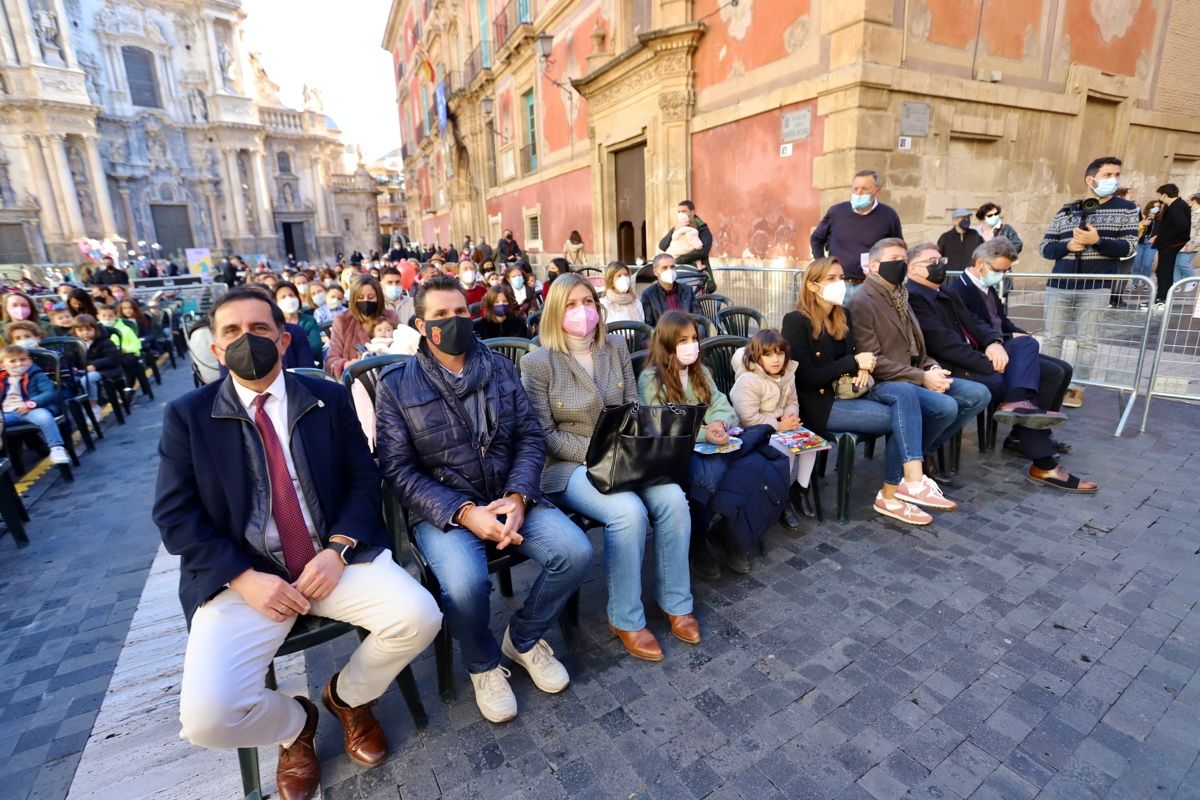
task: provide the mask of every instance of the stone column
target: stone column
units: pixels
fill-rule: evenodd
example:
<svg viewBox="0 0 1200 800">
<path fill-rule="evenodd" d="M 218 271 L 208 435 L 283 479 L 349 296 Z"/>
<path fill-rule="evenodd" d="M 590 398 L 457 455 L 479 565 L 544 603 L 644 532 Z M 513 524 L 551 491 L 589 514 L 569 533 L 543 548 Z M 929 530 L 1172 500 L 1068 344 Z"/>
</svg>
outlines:
<svg viewBox="0 0 1200 800">
<path fill-rule="evenodd" d="M 214 252 L 221 249 L 223 237 L 220 216 L 221 210 L 217 199 L 215 181 L 207 180 L 202 183 L 201 188 L 205 196 L 211 222 L 212 236 L 212 248 Z"/>
<path fill-rule="evenodd" d="M 246 219 L 246 210 L 242 194 L 241 182 L 237 165 L 237 150 L 224 150 L 226 170 L 228 174 L 228 201 L 233 212 L 234 222 L 232 228 L 237 237 L 245 237 L 249 235 Z"/>
<path fill-rule="evenodd" d="M 260 229 L 262 237 L 276 241 L 275 228 L 272 211 L 272 203 L 267 187 L 267 180 L 263 161 L 264 153 L 260 150 L 250 152 L 251 167 Z"/>
<path fill-rule="evenodd" d="M 99 153 L 98 142 L 98 137 L 94 135 L 83 136 L 85 149 L 91 180 L 94 188 L 95 200 L 99 209 L 100 219 L 105 236 L 110 239 L 118 237 L 118 229 L 116 224 L 114 210 L 105 173 Z"/>
<path fill-rule="evenodd" d="M 319 234 L 325 236 L 332 235 L 332 226 L 325 201 L 325 188 L 319 159 L 313 157 L 309 172 L 312 191 L 311 198 L 316 209 Z"/>
<path fill-rule="evenodd" d="M 41 140 L 38 136 L 27 134 L 25 140 L 33 175 L 36 182 L 43 223 L 50 238 L 65 238 L 64 226 L 59 214 L 56 195 L 44 158 Z"/>
<path fill-rule="evenodd" d="M 127 243 L 133 243 L 138 241 L 136 226 L 134 219 L 130 188 L 127 180 L 120 180 L 118 183 L 118 191 L 121 201 L 126 233 L 126 237 Z M 124 253 L 120 257 L 125 258 Z"/>
<path fill-rule="evenodd" d="M 73 177 L 69 169 L 65 146 L 66 135 L 55 133 L 49 135 L 48 145 L 50 153 L 50 159 L 54 171 L 62 188 L 62 203 L 65 213 L 63 218 L 67 221 L 70 232 L 69 236 L 73 239 L 85 236 L 86 232 L 75 189 Z"/>
</svg>

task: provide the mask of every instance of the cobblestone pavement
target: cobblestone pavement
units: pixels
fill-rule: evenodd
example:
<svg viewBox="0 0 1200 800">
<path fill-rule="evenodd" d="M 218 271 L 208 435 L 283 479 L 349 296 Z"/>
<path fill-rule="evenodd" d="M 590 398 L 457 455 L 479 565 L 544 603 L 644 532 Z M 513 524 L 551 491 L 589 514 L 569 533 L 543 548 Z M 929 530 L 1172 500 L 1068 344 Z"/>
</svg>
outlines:
<svg viewBox="0 0 1200 800">
<path fill-rule="evenodd" d="M 502 727 L 481 721 L 459 660 L 454 704 L 438 700 L 431 653 L 414 664 L 431 722 L 417 731 L 394 689 L 376 707 L 394 749 L 388 763 L 363 771 L 343 755 L 337 723 L 323 711 L 318 736 L 327 800 L 350 798 L 899 798 L 1200 798 L 1200 609 L 1200 531 L 1195 527 L 1200 407 L 1159 401 L 1148 434 L 1115 440 L 1116 394 L 1091 390 L 1062 435 L 1076 445 L 1068 465 L 1103 484 L 1096 497 L 1065 496 L 1024 482 L 1018 459 L 1001 451 L 980 456 L 968 435 L 959 487 L 949 492 L 963 507 L 921 530 L 867 516 L 882 464 L 859 458 L 851 524 L 814 524 L 798 539 L 775 530 L 751 574 L 695 587 L 705 641 L 694 649 L 668 636 L 663 619 L 649 615 L 667 656 L 660 665 L 626 657 L 605 626 L 599 531 L 592 534 L 599 558 L 584 589 L 581 632 L 566 644 L 556 628 L 547 637 L 572 674 L 572 686 L 560 695 L 542 695 L 518 667 L 512 681 L 522 713 Z M 0 662 L 7 666 L 0 684 L 0 755 L 9 769 L 4 796 L 62 797 L 69 785 L 158 540 L 148 519 L 158 412 L 141 410 L 86 461 L 74 489 L 57 483 L 33 508 L 32 547 L 19 552 L 0 539 L 9 567 L 0 583 Z M 345 637 L 306 653 L 310 693 L 313 697 L 355 644 Z M 515 600 L 492 595 L 498 634 L 533 578 L 529 566 L 514 571 Z M 188 388 L 184 370 L 166 374 L 161 399 Z"/>
</svg>

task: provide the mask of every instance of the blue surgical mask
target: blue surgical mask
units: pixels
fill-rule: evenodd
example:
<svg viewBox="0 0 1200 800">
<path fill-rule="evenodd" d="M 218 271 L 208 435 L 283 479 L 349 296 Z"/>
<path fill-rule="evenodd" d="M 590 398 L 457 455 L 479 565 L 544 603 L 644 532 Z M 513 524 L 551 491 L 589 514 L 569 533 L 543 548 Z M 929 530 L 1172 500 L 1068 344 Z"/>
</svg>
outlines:
<svg viewBox="0 0 1200 800">
<path fill-rule="evenodd" d="M 394 301 L 400 298 L 403 294 L 403 286 L 390 285 L 383 287 L 384 294 L 387 299 Z"/>
<path fill-rule="evenodd" d="M 1096 181 L 1094 190 L 1096 195 L 1102 198 L 1107 198 L 1114 194 L 1118 187 L 1120 178 L 1112 177 L 1103 179 Z"/>
<path fill-rule="evenodd" d="M 517 290 L 524 288 L 525 282 L 523 276 L 519 275 L 510 279 L 509 283 L 512 288 Z"/>
<path fill-rule="evenodd" d="M 873 197 L 870 195 L 864 195 L 852 194 L 850 200 L 852 208 L 856 211 L 862 211 L 870 207 L 873 201 Z"/>
<path fill-rule="evenodd" d="M 989 287 L 995 287 L 1002 283 L 1004 277 L 1004 273 L 989 270 L 983 277 L 982 280 L 985 285 Z"/>
</svg>

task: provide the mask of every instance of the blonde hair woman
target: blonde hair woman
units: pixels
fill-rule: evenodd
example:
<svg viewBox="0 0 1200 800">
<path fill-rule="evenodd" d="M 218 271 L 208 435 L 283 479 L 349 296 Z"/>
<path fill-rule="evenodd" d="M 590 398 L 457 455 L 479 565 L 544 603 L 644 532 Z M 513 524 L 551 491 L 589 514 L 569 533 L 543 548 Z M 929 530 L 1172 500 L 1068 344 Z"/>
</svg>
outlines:
<svg viewBox="0 0 1200 800">
<path fill-rule="evenodd" d="M 554 504 L 583 514 L 604 524 L 609 626 L 632 656 L 656 662 L 663 658 L 662 649 L 647 626 L 642 600 L 641 576 L 647 538 L 653 519 L 655 549 L 655 596 L 675 636 L 691 645 L 700 642 L 700 629 L 693 610 L 688 558 L 690 519 L 684 491 L 675 483 L 604 495 L 590 483 L 584 464 L 592 432 L 603 407 L 637 401 L 637 389 L 625 341 L 617 335 L 606 336 L 601 327 L 603 317 L 596 291 L 587 278 L 567 272 L 551 285 L 542 314 L 539 337 L 542 347 L 521 359 L 521 377 L 536 417 L 546 435 L 547 457 L 540 488 Z"/>
<path fill-rule="evenodd" d="M 605 268 L 604 279 L 605 294 L 601 302 L 607 313 L 607 322 L 630 321 L 645 322 L 644 312 L 634 290 L 634 284 L 630 268 L 622 261 L 613 261 Z"/>
</svg>

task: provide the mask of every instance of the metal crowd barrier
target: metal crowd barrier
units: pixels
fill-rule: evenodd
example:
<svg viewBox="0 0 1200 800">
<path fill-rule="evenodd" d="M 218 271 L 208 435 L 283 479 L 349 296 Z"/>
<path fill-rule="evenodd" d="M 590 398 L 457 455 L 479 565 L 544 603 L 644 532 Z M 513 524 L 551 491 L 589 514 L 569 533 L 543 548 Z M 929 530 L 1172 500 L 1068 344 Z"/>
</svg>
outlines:
<svg viewBox="0 0 1200 800">
<path fill-rule="evenodd" d="M 795 309 L 796 299 L 804 270 L 760 267 L 717 267 L 712 269 L 717 288 L 716 293 L 730 298 L 734 305 L 747 306 L 757 309 L 762 313 L 767 327 L 779 328 L 784 315 Z"/>
<path fill-rule="evenodd" d="M 1146 432 L 1152 399 L 1156 397 L 1189 401 L 1200 401 L 1200 277 L 1184 278 L 1172 286 L 1165 301 L 1165 312 L 1154 315 L 1162 322 L 1155 350 L 1148 384 L 1140 431 Z"/>
<path fill-rule="evenodd" d="M 1102 281 L 1099 288 L 1090 290 L 1064 289 L 1058 297 L 1070 304 L 1056 314 L 1048 299 L 1055 296 L 1048 289 L 1049 282 L 1067 277 L 1048 273 L 1011 273 L 1012 288 L 1006 296 L 1007 313 L 1014 323 L 1036 337 L 1044 354 L 1064 359 L 1074 367 L 1073 385 L 1115 389 L 1122 393 L 1121 414 L 1113 436 L 1120 436 L 1132 412 L 1139 391 L 1153 316 L 1150 310 L 1140 308 L 1139 301 L 1152 299 L 1152 285 L 1148 278 L 1138 275 L 1081 274 L 1069 276 L 1071 280 Z M 1115 308 L 1110 307 L 1110 289 L 1115 286 L 1121 290 L 1115 295 L 1122 300 Z M 1056 327 L 1059 335 L 1055 336 L 1050 326 Z"/>
</svg>

